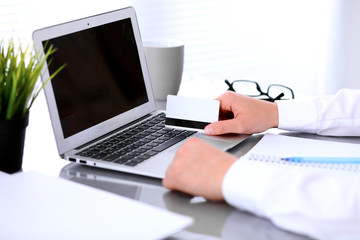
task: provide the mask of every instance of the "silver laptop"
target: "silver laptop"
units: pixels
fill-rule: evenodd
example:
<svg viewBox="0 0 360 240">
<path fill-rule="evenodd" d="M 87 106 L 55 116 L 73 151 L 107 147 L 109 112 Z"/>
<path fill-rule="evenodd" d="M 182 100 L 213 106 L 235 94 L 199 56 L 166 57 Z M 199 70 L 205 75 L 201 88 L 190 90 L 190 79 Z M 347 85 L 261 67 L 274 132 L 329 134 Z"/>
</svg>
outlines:
<svg viewBox="0 0 360 240">
<path fill-rule="evenodd" d="M 163 178 L 167 168 L 172 160 L 177 149 L 188 137 L 195 136 L 202 138 L 221 149 L 226 150 L 233 147 L 246 138 L 246 136 L 209 137 L 199 132 L 165 128 L 164 121 L 165 113 L 157 110 L 153 94 L 135 11 L 130 7 L 37 30 L 32 34 L 37 51 L 43 52 L 51 45 L 58 50 L 50 56 L 42 76 L 43 82 L 62 65 L 67 65 L 44 89 L 59 154 L 64 159 L 76 163 L 158 178 Z"/>
</svg>

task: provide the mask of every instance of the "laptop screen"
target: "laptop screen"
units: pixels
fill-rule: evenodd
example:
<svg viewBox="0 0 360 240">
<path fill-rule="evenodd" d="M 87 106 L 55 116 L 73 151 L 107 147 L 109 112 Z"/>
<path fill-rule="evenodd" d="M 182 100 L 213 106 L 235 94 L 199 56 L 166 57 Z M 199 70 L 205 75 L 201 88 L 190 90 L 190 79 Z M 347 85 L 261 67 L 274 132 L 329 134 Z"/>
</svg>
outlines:
<svg viewBox="0 0 360 240">
<path fill-rule="evenodd" d="M 66 138 L 111 118 L 147 102 L 148 99 L 137 48 L 130 17 L 122 20 L 102 25 L 51 39 L 42 42 L 43 47 L 53 45 L 57 50 L 48 60 L 48 67 L 50 75 L 66 62 L 67 66 L 51 81 L 64 137 Z"/>
</svg>

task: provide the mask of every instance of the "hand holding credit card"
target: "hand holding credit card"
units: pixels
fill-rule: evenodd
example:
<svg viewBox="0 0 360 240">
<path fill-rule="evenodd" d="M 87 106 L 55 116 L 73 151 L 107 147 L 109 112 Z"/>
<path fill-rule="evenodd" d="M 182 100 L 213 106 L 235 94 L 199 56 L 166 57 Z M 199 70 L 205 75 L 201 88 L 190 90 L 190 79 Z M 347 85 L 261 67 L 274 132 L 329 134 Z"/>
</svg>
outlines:
<svg viewBox="0 0 360 240">
<path fill-rule="evenodd" d="M 193 98 L 180 96 L 168 95 L 167 98 L 166 113 L 166 117 L 165 124 L 172 127 L 183 128 L 188 128 L 193 129 L 202 130 L 209 124 L 213 122 L 218 121 L 220 104 L 219 100 L 207 99 Z"/>
</svg>

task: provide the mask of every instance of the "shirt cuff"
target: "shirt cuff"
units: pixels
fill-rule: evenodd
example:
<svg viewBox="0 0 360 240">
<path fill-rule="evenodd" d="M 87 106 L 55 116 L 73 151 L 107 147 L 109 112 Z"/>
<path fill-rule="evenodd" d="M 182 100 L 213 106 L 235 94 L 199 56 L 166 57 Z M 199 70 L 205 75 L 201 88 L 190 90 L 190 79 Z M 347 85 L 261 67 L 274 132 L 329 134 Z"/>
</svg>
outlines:
<svg viewBox="0 0 360 240">
<path fill-rule="evenodd" d="M 264 164 L 259 164 L 256 162 L 241 158 L 234 162 L 224 177 L 222 185 L 222 190 L 225 201 L 229 204 L 237 208 L 252 212 L 253 213 L 260 216 L 264 216 L 265 214 L 261 208 L 264 196 L 267 196 L 269 182 L 272 182 L 278 173 L 278 172 L 275 173 Z"/>
<path fill-rule="evenodd" d="M 298 131 L 316 134 L 317 130 L 317 110 L 315 101 L 311 99 L 297 99 L 295 100 L 287 100 L 277 101 L 276 103 L 278 107 L 279 119 L 279 123 L 278 128 L 284 130 L 294 131 Z"/>
</svg>

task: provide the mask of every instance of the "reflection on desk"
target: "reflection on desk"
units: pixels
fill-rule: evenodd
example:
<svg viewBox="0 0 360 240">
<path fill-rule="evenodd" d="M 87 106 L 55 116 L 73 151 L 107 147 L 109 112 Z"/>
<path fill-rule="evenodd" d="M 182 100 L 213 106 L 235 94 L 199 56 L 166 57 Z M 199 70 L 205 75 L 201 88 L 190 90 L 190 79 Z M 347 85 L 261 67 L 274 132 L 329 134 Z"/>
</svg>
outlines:
<svg viewBox="0 0 360 240">
<path fill-rule="evenodd" d="M 193 197 L 184 193 L 169 191 L 163 187 L 159 179 L 145 177 L 139 176 L 107 170 L 88 167 L 71 163 L 61 169 L 60 177 L 91 186 L 159 207 L 167 209 L 170 211 L 193 217 L 195 223 L 184 231 L 168 239 L 256 239 L 271 239 L 302 240 L 308 238 L 284 231 L 273 225 L 269 220 L 258 217 L 250 213 L 240 211 L 223 202 L 210 202 L 200 197 Z"/>
</svg>

